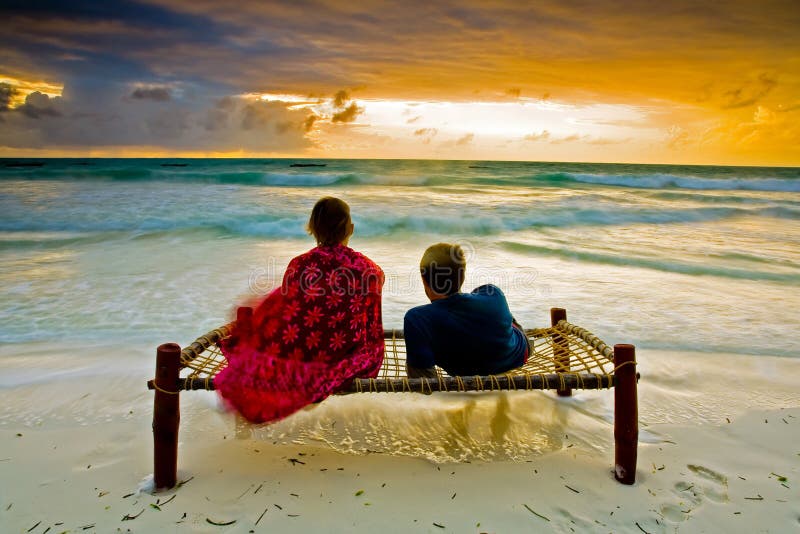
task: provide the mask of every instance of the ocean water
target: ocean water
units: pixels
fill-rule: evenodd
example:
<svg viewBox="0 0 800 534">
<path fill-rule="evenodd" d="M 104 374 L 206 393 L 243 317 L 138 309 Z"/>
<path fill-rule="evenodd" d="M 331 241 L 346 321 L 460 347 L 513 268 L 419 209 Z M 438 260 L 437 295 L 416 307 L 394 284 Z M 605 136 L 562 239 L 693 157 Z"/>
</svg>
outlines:
<svg viewBox="0 0 800 534">
<path fill-rule="evenodd" d="M 132 159 L 44 160 L 0 160 L 0 343 L 7 344 L 42 342 L 105 342 L 153 346 L 169 340 L 184 344 L 228 319 L 237 301 L 275 286 L 290 258 L 314 246 L 304 227 L 314 202 L 323 195 L 340 196 L 350 204 L 356 228 L 351 245 L 379 263 L 387 274 L 383 305 L 385 327 L 401 327 L 405 309 L 426 302 L 417 273 L 418 259 L 429 243 L 458 241 L 469 253 L 466 289 L 491 281 L 504 289 L 515 316 L 527 327 L 546 326 L 550 306 L 566 307 L 570 319 L 612 343 L 631 342 L 644 349 L 800 357 L 800 203 L 800 168 L 778 168 L 457 161 L 223 159 L 175 160 Z M 291 167 L 296 162 L 325 164 L 312 167 Z"/>
</svg>

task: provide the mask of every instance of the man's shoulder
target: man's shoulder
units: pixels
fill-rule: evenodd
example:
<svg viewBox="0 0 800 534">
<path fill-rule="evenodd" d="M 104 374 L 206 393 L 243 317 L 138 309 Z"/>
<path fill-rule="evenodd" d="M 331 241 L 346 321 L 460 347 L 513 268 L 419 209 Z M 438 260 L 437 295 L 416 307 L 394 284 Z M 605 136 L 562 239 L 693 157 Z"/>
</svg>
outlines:
<svg viewBox="0 0 800 534">
<path fill-rule="evenodd" d="M 497 296 L 495 295 L 504 296 L 502 290 L 498 287 L 492 284 L 485 284 L 474 288 L 471 294 L 478 295 Z"/>
<path fill-rule="evenodd" d="M 422 317 L 426 317 L 434 313 L 432 304 L 424 304 L 411 308 L 405 312 L 405 320 L 412 320 L 417 319 Z"/>
</svg>

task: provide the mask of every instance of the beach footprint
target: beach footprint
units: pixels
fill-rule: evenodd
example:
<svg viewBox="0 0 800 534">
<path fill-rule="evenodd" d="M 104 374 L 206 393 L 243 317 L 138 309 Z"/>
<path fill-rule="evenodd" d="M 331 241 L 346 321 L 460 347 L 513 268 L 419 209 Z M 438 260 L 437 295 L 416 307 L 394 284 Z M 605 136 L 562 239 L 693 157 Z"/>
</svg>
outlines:
<svg viewBox="0 0 800 534">
<path fill-rule="evenodd" d="M 661 507 L 661 514 L 667 520 L 675 523 L 685 521 L 693 511 L 702 506 L 707 500 L 716 503 L 724 503 L 728 501 L 728 481 L 726 476 L 711 469 L 703 466 L 690 464 L 686 466 L 692 474 L 674 485 L 673 495 L 677 498 L 677 502 L 664 503 Z"/>
<path fill-rule="evenodd" d="M 712 501 L 718 503 L 723 503 L 728 502 L 728 481 L 726 476 L 711 469 L 701 466 L 689 464 L 687 466 L 703 483 L 702 487 L 706 496 Z"/>
<path fill-rule="evenodd" d="M 598 525 L 603 525 L 600 522 L 591 520 L 583 516 L 574 514 L 569 510 L 560 507 L 555 509 L 555 514 L 553 518 L 553 525 L 552 532 L 588 532 L 597 530 Z"/>
</svg>

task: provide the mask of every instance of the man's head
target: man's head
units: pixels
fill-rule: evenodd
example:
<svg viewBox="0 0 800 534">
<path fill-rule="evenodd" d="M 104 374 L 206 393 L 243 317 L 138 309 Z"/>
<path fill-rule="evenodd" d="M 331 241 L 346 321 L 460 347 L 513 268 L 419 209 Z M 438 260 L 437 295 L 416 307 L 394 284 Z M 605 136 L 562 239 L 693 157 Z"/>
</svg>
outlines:
<svg viewBox="0 0 800 534">
<path fill-rule="evenodd" d="M 327 245 L 346 244 L 353 231 L 353 226 L 350 216 L 350 210 L 348 204 L 340 199 L 332 197 L 323 197 L 314 205 L 308 224 L 308 231 L 316 238 L 318 245 Z"/>
<path fill-rule="evenodd" d="M 458 293 L 464 281 L 466 262 L 464 253 L 459 245 L 444 243 L 439 243 L 429 247 L 425 252 L 420 262 L 420 270 L 426 293 L 431 301 Z"/>
</svg>

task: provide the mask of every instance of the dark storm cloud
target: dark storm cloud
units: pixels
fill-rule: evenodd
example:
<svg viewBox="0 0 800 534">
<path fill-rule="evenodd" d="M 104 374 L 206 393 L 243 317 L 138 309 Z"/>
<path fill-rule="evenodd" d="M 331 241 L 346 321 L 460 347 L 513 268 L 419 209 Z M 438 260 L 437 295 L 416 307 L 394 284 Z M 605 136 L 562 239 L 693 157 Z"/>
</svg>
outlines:
<svg viewBox="0 0 800 534">
<path fill-rule="evenodd" d="M 99 2 L 95 0 L 71 0 L 67 2 L 60 0 L 7 0 L 3 2 L 3 13 L 8 16 L 25 16 L 33 18 L 58 18 L 70 21 L 88 21 L 123 20 L 135 25 L 145 25 L 155 27 L 175 28 L 188 24 L 196 24 L 205 20 L 195 16 L 180 14 L 168 9 L 146 3 L 127 0 L 115 0 L 111 2 Z"/>
<path fill-rule="evenodd" d="M 176 55 L 181 49 L 198 51 L 217 48 L 224 44 L 225 36 L 233 34 L 236 30 L 205 16 L 179 12 L 165 7 L 127 0 L 109 2 L 79 1 L 4 2 L 0 24 L 0 48 L 14 51 L 0 63 L 0 70 L 12 75 L 29 75 L 56 80 L 67 85 L 76 80 L 98 79 L 104 84 L 112 81 L 189 79 L 213 81 L 202 74 L 201 62 L 197 56 L 183 70 L 193 70 L 192 74 L 178 76 L 177 70 L 186 58 Z"/>
<path fill-rule="evenodd" d="M 329 93 L 331 87 L 361 85 L 382 96 L 468 96 L 479 90 L 486 94 L 543 94 L 556 88 L 560 98 L 578 94 L 590 99 L 592 93 L 642 94 L 668 97 L 694 91 L 710 79 L 727 92 L 742 86 L 753 65 L 771 63 L 781 68 L 797 49 L 796 28 L 800 21 L 800 9 L 795 1 L 771 0 L 756 4 L 743 0 L 720 4 L 676 0 L 672 2 L 627 3 L 624 7 L 586 0 L 484 3 L 478 0 L 412 1 L 401 4 L 307 1 L 286 3 L 243 1 L 233 7 L 211 0 L 90 1 L 5 2 L 0 45 L 13 51 L 12 70 L 26 73 L 35 68 L 69 82 L 74 76 L 100 76 L 142 81 L 187 80 L 243 91 Z M 743 105 L 751 99 L 717 91 L 713 98 L 721 105 Z"/>
<path fill-rule="evenodd" d="M 7 111 L 13 98 L 17 93 L 17 91 L 15 87 L 7 83 L 0 83 L 0 112 Z"/>
<path fill-rule="evenodd" d="M 81 1 L 5 2 L 0 27 L 0 47 L 12 52 L 0 57 L 0 74 L 30 80 L 40 79 L 64 84 L 63 98 L 51 99 L 40 93 L 31 93 L 23 104 L 8 113 L 9 122 L 0 133 L 0 146 L 35 148 L 98 146 L 146 146 L 193 150 L 294 150 L 310 146 L 302 131 L 307 113 L 291 110 L 282 104 L 254 103 L 234 96 L 248 91 L 234 78 L 227 77 L 246 65 L 230 60 L 247 56 L 248 47 L 231 39 L 242 32 L 236 27 L 200 13 L 194 14 L 164 6 L 127 0 L 109 2 Z M 273 52 L 281 47 L 262 41 L 251 48 Z M 8 109 L 13 92 L 10 87 L 2 91 L 3 109 Z M 171 89 L 177 82 L 181 92 Z M 26 133 L 18 136 L 12 129 Z"/>
<path fill-rule="evenodd" d="M 131 93 L 130 97 L 134 99 L 145 100 L 150 100 L 162 102 L 169 101 L 171 98 L 171 93 L 169 88 L 161 87 L 153 87 L 151 88 L 137 88 Z"/>
<path fill-rule="evenodd" d="M 212 100 L 200 97 L 189 100 L 160 102 L 149 99 L 129 99 L 130 89 L 123 86 L 108 86 L 94 101 L 91 93 L 72 93 L 70 98 L 51 98 L 36 92 L 29 94 L 24 104 L 3 114 L 6 123 L 0 130 L 0 146 L 28 148 L 133 147 L 157 147 L 164 150 L 279 152 L 305 149 L 311 145 L 304 132 L 307 111 L 290 109 L 284 103 L 255 101 L 233 97 Z"/>
<path fill-rule="evenodd" d="M 52 99 L 47 95 L 38 92 L 34 92 L 27 95 L 24 104 L 15 109 L 15 112 L 21 113 L 27 117 L 34 119 L 53 117 L 62 117 L 62 112 L 57 108 L 57 103 L 61 98 L 56 98 Z"/>
</svg>

